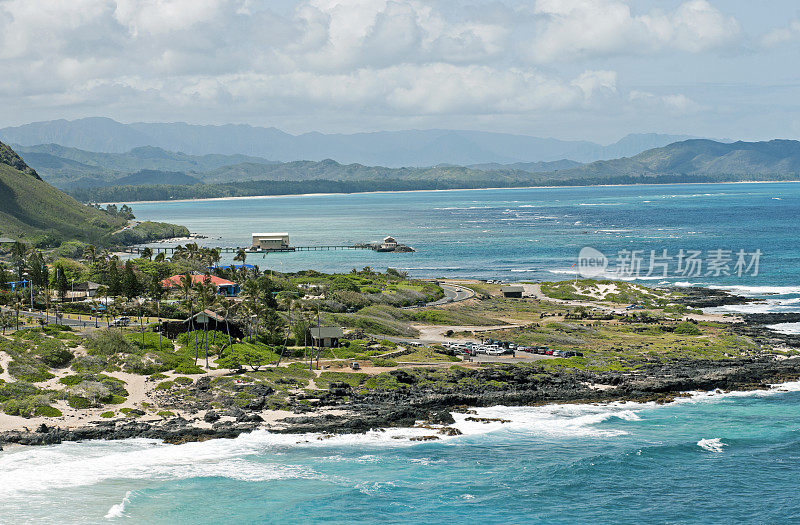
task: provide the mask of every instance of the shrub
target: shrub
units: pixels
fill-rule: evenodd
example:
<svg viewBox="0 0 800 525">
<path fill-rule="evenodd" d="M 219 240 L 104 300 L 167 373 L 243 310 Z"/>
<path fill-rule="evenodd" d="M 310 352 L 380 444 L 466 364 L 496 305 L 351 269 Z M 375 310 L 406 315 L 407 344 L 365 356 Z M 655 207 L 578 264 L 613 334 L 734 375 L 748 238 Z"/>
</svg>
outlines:
<svg viewBox="0 0 800 525">
<path fill-rule="evenodd" d="M 102 413 L 101 412 L 100 417 L 106 418 L 110 418 L 114 417 L 115 413 L 114 411 L 106 411 Z"/>
<path fill-rule="evenodd" d="M 166 418 L 173 417 L 175 414 L 172 412 L 167 410 L 157 411 L 157 415 Z"/>
<path fill-rule="evenodd" d="M 689 322 L 681 322 L 674 328 L 674 333 L 686 335 L 699 335 L 703 332 L 693 323 Z"/>
<path fill-rule="evenodd" d="M 160 373 L 155 373 L 149 376 L 152 380 L 158 380 L 167 379 L 168 377 L 167 375 Z"/>
<path fill-rule="evenodd" d="M 174 381 L 176 384 L 184 386 L 193 384 L 194 380 L 188 377 L 181 376 L 175 378 Z"/>
<path fill-rule="evenodd" d="M 207 373 L 201 367 L 197 366 L 190 362 L 184 362 L 177 366 L 176 366 L 174 370 L 176 373 L 189 375 L 196 374 L 202 374 Z"/>
<path fill-rule="evenodd" d="M 31 382 L 39 382 L 48 380 L 56 377 L 48 371 L 46 367 L 28 356 L 22 356 L 18 355 L 14 360 L 9 363 L 8 368 L 9 374 L 19 380 Z"/>
<path fill-rule="evenodd" d="M 43 363 L 52 368 L 62 368 L 68 365 L 75 356 L 59 341 L 55 339 L 48 339 L 37 344 L 37 355 Z"/>
<path fill-rule="evenodd" d="M 96 331 L 87 339 L 85 343 L 88 353 L 95 355 L 113 355 L 121 353 L 134 353 L 135 349 L 123 332 L 117 329 L 108 328 Z"/>
<path fill-rule="evenodd" d="M 67 401 L 69 406 L 76 409 L 85 409 L 90 407 L 90 403 L 88 399 L 84 397 L 73 395 L 67 397 Z"/>
<path fill-rule="evenodd" d="M 72 362 L 71 367 L 74 371 L 79 372 L 98 373 L 108 369 L 109 367 L 108 362 L 104 359 L 101 356 L 77 356 Z"/>
<path fill-rule="evenodd" d="M 59 383 L 70 386 L 76 385 L 80 383 L 84 380 L 84 376 L 80 375 L 69 375 L 59 379 Z"/>
<path fill-rule="evenodd" d="M 0 402 L 4 402 L 13 399 L 18 399 L 34 395 L 40 392 L 39 388 L 29 382 L 21 381 L 4 384 L 0 384 Z"/>
<path fill-rule="evenodd" d="M 379 367 L 395 367 L 399 364 L 394 360 L 378 358 L 371 358 L 370 360 L 374 366 Z"/>
<path fill-rule="evenodd" d="M 158 390 L 168 390 L 175 386 L 175 382 L 171 381 L 164 381 L 160 383 L 156 386 L 157 391 Z"/>
<path fill-rule="evenodd" d="M 40 406 L 36 407 L 34 411 L 34 415 L 38 416 L 47 417 L 58 417 L 62 416 L 62 412 L 58 409 L 50 406 L 44 405 L 46 406 Z"/>
</svg>

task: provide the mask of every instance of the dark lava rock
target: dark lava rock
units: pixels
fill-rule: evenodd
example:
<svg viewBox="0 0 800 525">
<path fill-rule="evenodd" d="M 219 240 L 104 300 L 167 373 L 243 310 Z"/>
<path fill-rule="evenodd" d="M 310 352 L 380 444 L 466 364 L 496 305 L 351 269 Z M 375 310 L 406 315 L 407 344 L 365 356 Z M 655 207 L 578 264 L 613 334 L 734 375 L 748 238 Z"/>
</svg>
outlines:
<svg viewBox="0 0 800 525">
<path fill-rule="evenodd" d="M 696 308 L 701 308 L 750 303 L 753 299 L 735 295 L 725 291 L 716 289 L 700 287 L 674 287 L 670 289 L 685 296 L 680 298 L 676 301 L 689 307 Z"/>
<path fill-rule="evenodd" d="M 244 410 L 236 406 L 234 406 L 225 411 L 223 415 L 232 417 L 237 418 L 237 419 L 245 414 Z"/>
<path fill-rule="evenodd" d="M 245 404 L 244 408 L 248 410 L 260 411 L 264 407 L 265 401 L 266 401 L 264 397 L 258 397 Z"/>
<path fill-rule="evenodd" d="M 216 412 L 212 410 L 209 410 L 204 416 L 204 421 L 208 423 L 213 423 L 219 420 L 221 416 Z"/>
<path fill-rule="evenodd" d="M 393 376 L 394 376 L 396 380 L 400 383 L 407 384 L 412 384 L 416 383 L 417 379 L 413 375 L 402 369 L 393 370 L 388 373 Z"/>
<path fill-rule="evenodd" d="M 352 390 L 350 385 L 346 383 L 342 382 L 331 382 L 328 389 L 328 395 L 335 397 L 342 397 L 350 395 Z"/>
<path fill-rule="evenodd" d="M 451 424 L 456 423 L 450 411 L 446 410 L 440 410 L 442 411 L 431 412 L 428 418 L 428 422 L 436 424 Z"/>
<path fill-rule="evenodd" d="M 195 385 L 198 390 L 202 391 L 209 390 L 211 387 L 211 378 L 207 376 L 203 376 L 205 377 L 202 377 L 197 380 Z"/>
</svg>

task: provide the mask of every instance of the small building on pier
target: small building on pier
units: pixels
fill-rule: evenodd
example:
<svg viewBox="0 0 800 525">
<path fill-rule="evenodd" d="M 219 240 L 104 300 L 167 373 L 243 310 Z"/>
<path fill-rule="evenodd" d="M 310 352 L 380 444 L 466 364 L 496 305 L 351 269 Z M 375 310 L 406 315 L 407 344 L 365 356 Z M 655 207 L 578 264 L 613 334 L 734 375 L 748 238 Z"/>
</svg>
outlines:
<svg viewBox="0 0 800 525">
<path fill-rule="evenodd" d="M 267 251 L 272 250 L 287 250 L 289 247 L 289 233 L 252 233 L 252 250 L 263 250 Z"/>
</svg>

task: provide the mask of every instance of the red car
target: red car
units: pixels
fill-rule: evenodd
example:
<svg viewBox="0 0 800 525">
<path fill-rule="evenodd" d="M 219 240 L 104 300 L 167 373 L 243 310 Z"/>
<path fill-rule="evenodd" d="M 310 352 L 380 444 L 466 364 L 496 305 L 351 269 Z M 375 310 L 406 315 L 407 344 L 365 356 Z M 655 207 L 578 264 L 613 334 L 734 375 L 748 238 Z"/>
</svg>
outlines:
<svg viewBox="0 0 800 525">
<path fill-rule="evenodd" d="M 548 355 L 553 355 L 553 350 L 547 349 L 549 350 L 546 350 L 545 354 Z"/>
</svg>

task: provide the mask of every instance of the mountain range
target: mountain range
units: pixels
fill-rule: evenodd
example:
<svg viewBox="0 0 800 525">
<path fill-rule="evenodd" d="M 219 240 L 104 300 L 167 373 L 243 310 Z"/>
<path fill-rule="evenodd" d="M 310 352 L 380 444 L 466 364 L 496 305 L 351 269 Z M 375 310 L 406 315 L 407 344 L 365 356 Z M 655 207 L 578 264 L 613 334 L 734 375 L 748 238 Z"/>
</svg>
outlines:
<svg viewBox="0 0 800 525">
<path fill-rule="evenodd" d="M 443 164 L 468 165 L 494 163 L 503 164 L 557 161 L 565 159 L 581 163 L 634 155 L 646 150 L 689 138 L 682 135 L 632 134 L 611 145 L 602 145 L 586 141 L 570 141 L 513 134 L 457 130 L 413 130 L 347 134 L 323 134 L 317 132 L 293 135 L 275 128 L 255 127 L 247 125 L 194 125 L 183 123 L 121 123 L 108 118 L 93 117 L 74 120 L 53 120 L 0 129 L 0 139 L 16 147 L 50 144 L 102 153 L 125 153 L 140 147 L 150 146 L 191 155 L 243 155 L 284 162 L 303 160 L 317 161 L 331 159 L 344 164 L 358 163 L 365 165 L 425 167 Z"/>
</svg>

